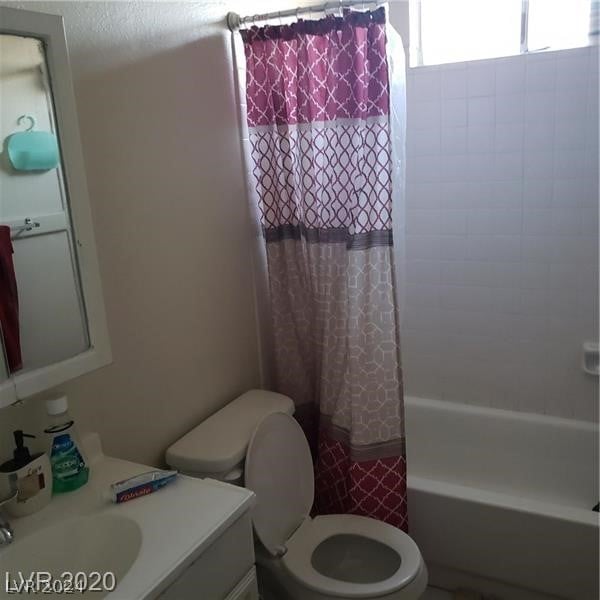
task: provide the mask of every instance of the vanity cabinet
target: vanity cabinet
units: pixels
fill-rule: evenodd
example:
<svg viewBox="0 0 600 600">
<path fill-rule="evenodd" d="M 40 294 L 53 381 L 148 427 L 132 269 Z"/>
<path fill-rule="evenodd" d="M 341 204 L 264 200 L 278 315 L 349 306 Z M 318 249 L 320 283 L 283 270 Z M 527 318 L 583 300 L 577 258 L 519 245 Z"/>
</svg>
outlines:
<svg viewBox="0 0 600 600">
<path fill-rule="evenodd" d="M 255 569 L 251 517 L 248 511 L 224 531 L 220 535 L 159 597 L 159 600 L 259 600 Z"/>
</svg>

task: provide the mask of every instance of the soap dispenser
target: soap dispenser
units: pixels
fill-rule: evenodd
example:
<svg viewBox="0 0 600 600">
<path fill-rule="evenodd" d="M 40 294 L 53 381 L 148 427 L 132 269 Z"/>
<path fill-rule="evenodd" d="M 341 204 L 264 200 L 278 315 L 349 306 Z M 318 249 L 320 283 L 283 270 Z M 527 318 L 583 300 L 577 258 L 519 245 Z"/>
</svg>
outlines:
<svg viewBox="0 0 600 600">
<path fill-rule="evenodd" d="M 13 432 L 15 447 L 12 459 L 0 465 L 0 477 L 3 483 L 2 487 L 7 488 L 9 493 L 16 493 L 15 499 L 6 505 L 7 512 L 13 516 L 20 517 L 36 512 L 48 504 L 51 498 L 52 486 L 52 479 L 50 462 L 46 453 L 39 453 L 32 455 L 24 442 L 24 438 L 35 438 L 35 436 L 25 433 L 20 429 Z"/>
</svg>

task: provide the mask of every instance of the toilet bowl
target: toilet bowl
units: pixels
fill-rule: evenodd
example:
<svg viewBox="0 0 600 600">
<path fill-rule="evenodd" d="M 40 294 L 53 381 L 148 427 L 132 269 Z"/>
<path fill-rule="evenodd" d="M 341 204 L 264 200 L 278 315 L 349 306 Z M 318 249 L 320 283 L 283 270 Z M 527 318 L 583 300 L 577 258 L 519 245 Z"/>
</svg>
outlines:
<svg viewBox="0 0 600 600">
<path fill-rule="evenodd" d="M 257 499 L 253 517 L 254 530 L 262 548 L 257 553 L 257 562 L 266 600 L 309 600 L 379 598 L 389 600 L 410 600 L 419 598 L 427 586 L 427 572 L 418 547 L 408 535 L 393 526 L 370 518 L 353 515 L 330 515 L 311 518 L 309 514 L 314 498 L 314 476 L 308 443 L 298 423 L 288 413 L 274 413 L 265 417 L 255 429 L 247 450 L 245 470 L 245 485 L 256 493 Z"/>
<path fill-rule="evenodd" d="M 417 546 L 409 536 L 395 527 L 370 518 L 353 515 L 329 515 L 312 518 L 309 514 L 314 500 L 314 474 L 309 446 L 302 430 L 292 415 L 295 406 L 289 397 L 264 390 L 251 390 L 240 396 L 190 431 L 167 450 L 167 464 L 189 475 L 239 482 L 256 493 L 256 503 L 253 513 L 259 586 L 263 600 L 341 600 L 345 599 L 416 600 L 423 594 L 427 583 L 427 571 Z"/>
</svg>

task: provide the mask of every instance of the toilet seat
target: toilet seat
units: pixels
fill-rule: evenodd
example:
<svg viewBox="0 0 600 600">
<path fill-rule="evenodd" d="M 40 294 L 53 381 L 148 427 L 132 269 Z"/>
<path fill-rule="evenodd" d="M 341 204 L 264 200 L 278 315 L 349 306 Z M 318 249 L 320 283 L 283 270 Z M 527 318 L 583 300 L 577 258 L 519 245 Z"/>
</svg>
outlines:
<svg viewBox="0 0 600 600">
<path fill-rule="evenodd" d="M 388 594 L 407 586 L 418 575 L 422 560 L 417 545 L 408 535 L 393 526 L 370 518 L 353 515 L 326 515 L 307 520 L 287 543 L 287 552 L 281 559 L 289 573 L 307 587 L 319 593 L 346 598 L 374 598 Z M 387 578 L 371 583 L 359 583 L 345 581 L 324 575 L 315 568 L 312 563 L 313 552 L 325 540 L 339 534 L 349 534 L 374 540 L 388 546 L 400 556 L 401 563 L 397 571 Z"/>
<path fill-rule="evenodd" d="M 419 575 L 422 565 L 422 559 L 417 546 L 409 536 L 395 527 L 371 518 L 354 515 L 327 515 L 311 519 L 309 514 L 314 498 L 314 475 L 309 447 L 303 432 L 293 417 L 284 413 L 273 413 L 264 418 L 256 428 L 250 441 L 246 458 L 245 485 L 258 495 L 253 515 L 254 531 L 269 554 L 279 559 L 284 568 L 300 585 L 326 597 L 355 598 L 374 598 L 389 595 L 405 587 Z M 398 563 L 389 568 L 391 574 L 367 583 L 359 583 L 327 575 L 313 566 L 313 554 L 320 545 L 333 536 L 355 536 L 376 542 L 393 552 Z M 352 547 L 340 541 L 337 548 L 331 555 L 326 550 L 322 556 L 331 557 L 341 550 L 360 548 L 360 544 Z M 360 558 L 363 565 L 368 566 L 368 559 Z"/>
</svg>

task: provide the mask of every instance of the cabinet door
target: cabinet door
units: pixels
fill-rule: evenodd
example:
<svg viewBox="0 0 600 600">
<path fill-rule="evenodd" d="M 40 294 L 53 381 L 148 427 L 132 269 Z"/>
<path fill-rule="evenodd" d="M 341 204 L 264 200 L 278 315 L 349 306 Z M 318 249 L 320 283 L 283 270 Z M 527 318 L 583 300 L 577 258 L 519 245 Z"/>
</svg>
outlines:
<svg viewBox="0 0 600 600">
<path fill-rule="evenodd" d="M 254 554 L 250 514 L 247 512 L 236 521 L 213 542 L 160 596 L 160 600 L 228 600 L 239 597 L 231 595 L 254 570 Z M 254 596 L 250 595 L 249 600 L 258 600 L 258 595 Z M 247 600 L 242 592 L 240 599 Z"/>
<path fill-rule="evenodd" d="M 239 583 L 233 591 L 227 596 L 226 600 L 259 600 L 258 588 L 255 568 L 253 567 L 244 578 Z"/>
</svg>

